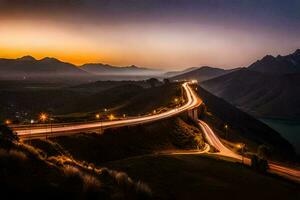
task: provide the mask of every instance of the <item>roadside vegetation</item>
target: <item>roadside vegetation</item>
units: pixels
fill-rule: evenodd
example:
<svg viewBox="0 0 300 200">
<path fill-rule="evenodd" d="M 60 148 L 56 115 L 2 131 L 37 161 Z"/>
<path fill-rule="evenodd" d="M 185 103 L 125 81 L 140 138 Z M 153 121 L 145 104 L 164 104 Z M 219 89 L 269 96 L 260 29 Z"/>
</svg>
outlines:
<svg viewBox="0 0 300 200">
<path fill-rule="evenodd" d="M 43 192 L 47 197 L 60 198 L 68 193 L 68 198 L 79 199 L 188 199 L 199 197 L 206 198 L 231 198 L 236 199 L 241 195 L 251 191 L 244 199 L 253 199 L 256 194 L 267 199 L 277 197 L 288 199 L 297 199 L 299 195 L 299 185 L 262 173 L 258 173 L 238 163 L 224 161 L 217 156 L 203 155 L 173 155 L 169 153 L 178 151 L 193 152 L 189 150 L 203 149 L 204 141 L 201 131 L 188 120 L 184 114 L 182 116 L 144 125 L 110 129 L 101 134 L 97 133 L 85 133 L 69 136 L 59 137 L 48 140 L 35 140 L 22 142 L 5 126 L 1 126 L 0 169 L 1 186 L 5 194 L 23 195 L 38 196 L 39 193 L 31 194 L 36 191 Z M 261 156 L 265 152 L 262 147 Z"/>
<path fill-rule="evenodd" d="M 31 144 L 48 152 L 52 155 L 61 155 L 60 149 L 62 149 L 76 159 L 82 161 L 89 162 L 100 165 L 108 161 L 123 159 L 129 157 L 168 151 L 185 150 L 193 150 L 202 149 L 204 146 L 204 139 L 201 130 L 193 126 L 189 121 L 183 118 L 177 117 L 147 124 L 128 127 L 117 128 L 105 130 L 103 134 L 95 133 L 84 133 L 70 136 L 66 136 L 54 138 L 47 141 L 43 140 L 35 140 L 31 141 Z"/>
<path fill-rule="evenodd" d="M 151 155 L 140 157 L 136 157 L 110 162 L 105 164 L 107 167 L 118 170 L 126 171 L 129 176 L 136 178 L 138 177 L 147 182 L 152 190 L 154 199 L 234 199 L 242 199 L 246 200 L 261 199 L 287 199 L 292 200 L 299 199 L 300 195 L 299 184 L 294 183 L 274 176 L 269 174 L 259 173 L 239 163 L 230 162 L 223 160 L 218 156 L 202 155 L 188 155 Z"/>
<path fill-rule="evenodd" d="M 95 165 L 77 161 L 65 154 L 58 156 L 48 156 L 47 152 L 18 141 L 14 134 L 6 126 L 0 126 L 0 180 L 1 194 L 4 198 L 6 196 L 12 199 L 19 197 L 39 197 L 42 192 L 45 197 L 59 198 L 68 195 L 68 198 L 77 199 L 150 199 L 153 193 L 147 184 L 139 180 L 135 181 L 124 172 L 103 168 L 95 167 Z"/>
<path fill-rule="evenodd" d="M 201 109 L 203 111 L 200 117 L 209 124 L 222 140 L 225 145 L 236 151 L 242 151 L 239 146 L 243 145 L 243 153 L 247 155 L 252 153 L 258 154 L 262 146 L 268 149 L 268 153 L 264 157 L 264 159 L 268 159 L 289 162 L 294 162 L 297 160 L 295 151 L 290 143 L 286 140 L 277 132 L 258 120 L 231 105 L 222 99 L 217 97 L 200 87 L 197 87 L 200 98 L 205 102 Z"/>
<path fill-rule="evenodd" d="M 111 113 L 116 118 L 121 118 L 125 116 L 133 116 L 153 113 L 163 111 L 171 107 L 178 105 L 180 101 L 174 103 L 174 99 L 181 97 L 181 87 L 180 83 L 163 83 L 155 79 L 144 81 L 100 81 L 87 84 L 74 86 L 55 84 L 42 84 L 27 82 L 23 85 L 17 82 L 8 84 L 6 81 L 0 81 L 0 105 L 0 121 L 4 121 L 8 119 L 13 123 L 30 123 L 31 119 L 37 121 L 40 113 L 47 113 L 56 122 L 84 121 L 95 120 L 95 114 L 100 114 L 100 119 L 104 120 L 108 120 Z"/>
</svg>

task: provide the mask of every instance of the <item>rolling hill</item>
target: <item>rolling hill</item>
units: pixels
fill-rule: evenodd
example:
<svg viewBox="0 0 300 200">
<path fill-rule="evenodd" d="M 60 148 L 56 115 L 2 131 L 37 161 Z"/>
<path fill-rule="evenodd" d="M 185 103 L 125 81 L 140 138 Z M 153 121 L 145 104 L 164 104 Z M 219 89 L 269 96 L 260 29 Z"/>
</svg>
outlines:
<svg viewBox="0 0 300 200">
<path fill-rule="evenodd" d="M 31 118 L 36 118 L 40 112 L 49 112 L 55 115 L 60 115 L 55 118 L 62 121 L 67 120 L 94 120 L 94 113 L 102 111 L 106 108 L 116 116 L 120 116 L 124 114 L 131 115 L 145 114 L 151 112 L 155 109 L 159 109 L 170 105 L 175 97 L 180 96 L 180 83 L 173 83 L 162 85 L 152 88 L 144 81 L 124 81 L 120 82 L 108 81 L 99 81 L 94 83 L 82 84 L 77 86 L 59 85 L 54 84 L 24 83 L 24 81 L 15 82 L 11 81 L 0 81 L 0 120 L 7 118 L 19 121 L 25 121 Z M 149 101 L 149 99 L 156 99 L 156 101 Z"/>
<path fill-rule="evenodd" d="M 217 68 L 216 68 L 205 66 L 198 68 L 176 76 L 171 77 L 171 80 L 180 80 L 178 81 L 185 80 L 189 80 L 194 79 L 199 81 L 197 82 L 200 82 L 217 77 L 228 73 L 232 72 L 232 70 L 228 70 Z"/>
<path fill-rule="evenodd" d="M 28 80 L 35 79 L 42 79 L 46 78 L 50 79 L 73 78 L 80 77 L 78 78 L 88 77 L 92 75 L 69 63 L 66 63 L 56 59 L 47 57 L 40 60 L 36 60 L 36 59 L 30 56 L 26 56 L 16 59 L 0 59 L 0 78 L 3 79 L 9 80 L 9 79 L 13 80 L 18 79 L 16 80 L 24 79 Z"/>
<path fill-rule="evenodd" d="M 278 56 L 276 59 L 269 56 L 264 57 L 261 61 L 257 61 L 248 67 L 213 79 L 202 82 L 201 85 L 207 90 L 233 104 L 247 112 L 257 117 L 266 117 L 292 119 L 296 119 L 300 118 L 300 109 L 299 105 L 300 99 L 300 72 L 296 71 L 299 69 L 299 63 L 296 62 L 299 58 L 299 49 L 295 53 L 287 56 Z M 283 65 L 289 63 L 289 65 Z"/>
<path fill-rule="evenodd" d="M 77 66 L 70 63 L 63 62 L 55 58 L 46 57 L 42 59 L 38 60 L 31 56 L 25 56 L 20 58 L 14 59 L 10 59 L 0 58 L 0 80 L 29 80 L 58 81 L 56 80 L 62 81 L 71 80 L 75 82 L 79 81 L 84 82 L 99 80 L 141 80 L 153 77 L 163 76 L 163 71 L 147 68 L 138 67 L 133 65 L 131 66 L 119 67 L 106 64 L 85 64 L 81 66 Z"/>
<path fill-rule="evenodd" d="M 255 153 L 258 147 L 258 146 L 263 144 L 266 145 L 272 149 L 272 159 L 277 160 L 277 159 L 282 160 L 295 159 L 296 154 L 294 149 L 292 145 L 286 140 L 277 132 L 262 122 L 256 119 L 250 115 L 240 110 L 234 106 L 222 99 L 217 97 L 201 87 L 197 87 L 198 94 L 205 104 L 205 110 L 208 112 L 203 112 L 201 117 L 211 125 L 217 134 L 223 138 L 234 143 L 243 141 L 243 143 L 247 144 L 247 149 Z M 228 136 L 224 135 L 225 131 L 223 126 L 227 124 L 229 128 L 228 132 L 229 132 Z"/>
<path fill-rule="evenodd" d="M 200 67 L 192 67 L 179 71 L 171 71 L 164 73 L 164 76 L 168 78 L 168 77 L 172 77 L 187 73 L 194 70 L 198 69 Z"/>
<path fill-rule="evenodd" d="M 259 117 L 296 118 L 300 116 L 300 109 L 298 105 L 300 101 L 300 74 L 291 74 L 279 76 L 268 75 L 258 72 L 251 71 L 247 69 L 243 69 L 214 79 L 203 82 L 202 86 L 214 94 L 220 97 L 253 115 Z"/>
<path fill-rule="evenodd" d="M 163 73 L 161 72 L 162 71 L 145 68 L 138 67 L 134 65 L 122 67 L 119 67 L 106 64 L 98 63 L 91 63 L 89 64 L 85 64 L 79 67 L 81 69 L 92 74 L 104 76 L 102 75 L 115 75 L 113 76 L 123 75 L 140 76 L 144 75 L 149 76 L 155 76 L 160 75 Z"/>
</svg>

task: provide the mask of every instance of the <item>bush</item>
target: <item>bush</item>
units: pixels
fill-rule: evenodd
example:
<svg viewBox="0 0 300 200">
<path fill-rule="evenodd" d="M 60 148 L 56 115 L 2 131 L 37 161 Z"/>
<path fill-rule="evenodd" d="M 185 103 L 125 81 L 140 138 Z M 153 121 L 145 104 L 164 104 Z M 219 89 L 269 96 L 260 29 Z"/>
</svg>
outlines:
<svg viewBox="0 0 300 200">
<path fill-rule="evenodd" d="M 83 183 L 83 190 L 86 192 L 96 192 L 100 189 L 101 185 L 100 181 L 95 177 L 87 174 L 82 174 L 81 176 Z"/>
<path fill-rule="evenodd" d="M 261 158 L 256 155 L 252 155 L 251 160 L 251 167 L 257 171 L 264 173 L 266 173 L 269 168 L 268 161 L 265 159 Z"/>
<path fill-rule="evenodd" d="M 265 145 L 260 145 L 258 148 L 257 152 L 259 157 L 263 159 L 266 159 L 270 157 L 271 152 L 271 148 Z"/>
<path fill-rule="evenodd" d="M 136 190 L 137 194 L 140 199 L 151 199 L 152 195 L 152 192 L 149 186 L 146 184 L 140 181 L 139 180 L 136 184 Z"/>
<path fill-rule="evenodd" d="M 14 141 L 18 141 L 18 137 L 16 133 L 15 133 L 8 127 L 4 125 L 0 125 L 0 147 L 7 148 L 11 148 Z"/>
</svg>

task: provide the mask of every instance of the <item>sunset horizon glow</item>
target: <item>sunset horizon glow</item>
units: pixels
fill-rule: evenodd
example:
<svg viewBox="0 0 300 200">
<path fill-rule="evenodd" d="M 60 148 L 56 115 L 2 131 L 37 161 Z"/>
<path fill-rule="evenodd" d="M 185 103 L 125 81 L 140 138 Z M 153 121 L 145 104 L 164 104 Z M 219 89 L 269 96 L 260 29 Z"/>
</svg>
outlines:
<svg viewBox="0 0 300 200">
<path fill-rule="evenodd" d="M 30 55 L 38 59 L 45 57 L 54 57 L 60 60 L 78 65 L 89 63 L 105 63 L 120 66 L 134 65 L 166 70 L 175 69 L 183 69 L 189 67 L 211 66 L 224 68 L 245 67 L 265 55 L 270 54 L 275 56 L 279 54 L 287 55 L 300 47 L 300 28 L 299 24 L 300 14 L 295 13 L 300 4 L 293 0 L 286 9 L 281 9 L 282 3 L 274 0 L 272 5 L 258 1 L 250 3 L 246 1 L 228 1 L 225 5 L 219 0 L 212 2 L 205 0 L 200 3 L 193 0 L 179 1 L 175 4 L 170 0 L 163 3 L 157 0 L 140 2 L 136 1 L 119 1 L 115 0 L 109 1 L 80 0 L 70 1 L 45 1 L 35 4 L 30 1 L 18 1 L 17 5 L 12 2 L 1 0 L 0 5 L 0 58 L 15 58 Z M 227 4 L 231 9 L 234 4 L 234 10 L 227 9 Z M 294 19 L 286 24 L 288 18 Z"/>
</svg>

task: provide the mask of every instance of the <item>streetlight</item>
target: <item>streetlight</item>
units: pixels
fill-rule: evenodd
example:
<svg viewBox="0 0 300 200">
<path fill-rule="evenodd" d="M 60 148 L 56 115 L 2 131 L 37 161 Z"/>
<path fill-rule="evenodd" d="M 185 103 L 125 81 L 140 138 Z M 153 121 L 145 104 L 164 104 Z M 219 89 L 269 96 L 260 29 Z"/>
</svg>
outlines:
<svg viewBox="0 0 300 200">
<path fill-rule="evenodd" d="M 34 120 L 32 118 L 30 121 L 30 136 L 32 133 L 32 125 L 34 124 Z M 31 141 L 30 139 L 30 143 L 31 145 Z"/>
<path fill-rule="evenodd" d="M 115 119 L 114 115 L 112 114 L 109 115 L 109 120 L 111 120 Z"/>
<path fill-rule="evenodd" d="M 239 143 L 238 145 L 237 143 L 237 148 L 240 149 L 241 149 L 242 160 L 242 164 L 244 164 L 244 152 L 245 144 L 241 143 Z"/>
<path fill-rule="evenodd" d="M 126 114 L 123 114 L 123 118 L 126 118 Z"/>
<path fill-rule="evenodd" d="M 41 113 L 39 117 L 39 119 L 43 122 L 44 122 L 48 119 L 48 115 L 44 113 Z"/>
<path fill-rule="evenodd" d="M 50 118 L 50 133 L 52 136 L 52 121 L 54 121 L 54 118 L 50 117 L 49 120 Z"/>
<path fill-rule="evenodd" d="M 99 120 L 100 118 L 100 114 L 96 114 L 95 116 L 96 120 Z M 102 131 L 102 121 L 100 119 L 100 135 Z"/>
<path fill-rule="evenodd" d="M 98 121 L 100 118 L 100 114 L 96 114 L 96 116 L 95 116 Z"/>
<path fill-rule="evenodd" d="M 10 125 L 12 123 L 11 120 L 7 119 L 6 121 L 5 119 L 5 124 L 8 125 Z"/>
<path fill-rule="evenodd" d="M 42 121 L 44 123 L 47 121 L 48 117 L 49 116 L 45 113 L 41 113 L 39 117 L 40 121 Z M 46 140 L 47 138 L 47 125 L 46 127 Z"/>
<path fill-rule="evenodd" d="M 226 123 L 224 127 L 225 128 L 226 138 L 227 140 L 228 136 L 228 125 Z"/>
</svg>

